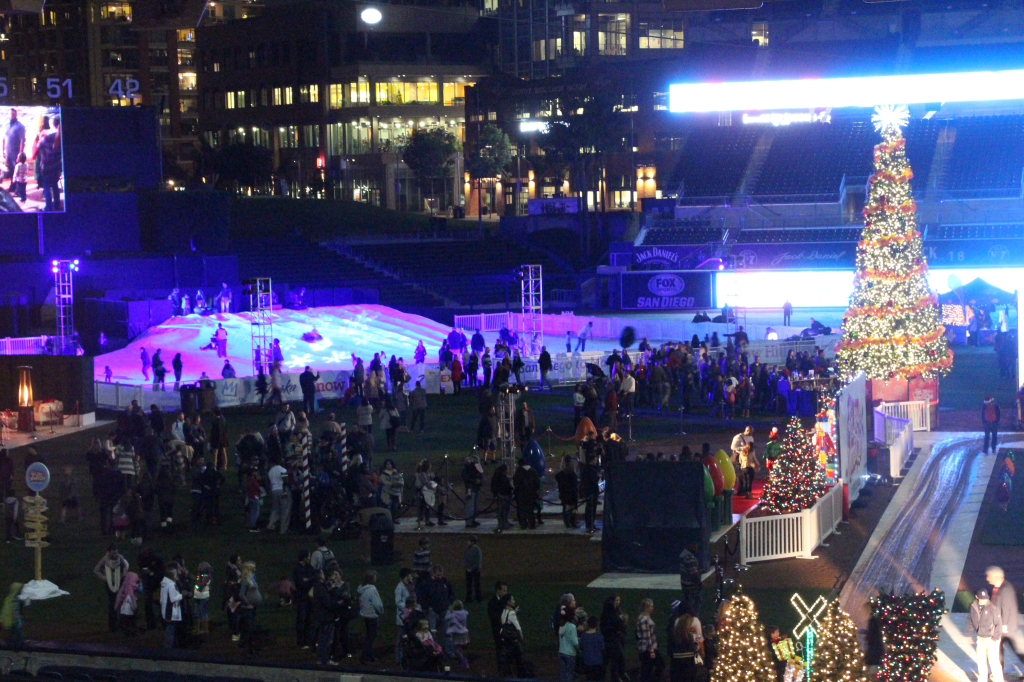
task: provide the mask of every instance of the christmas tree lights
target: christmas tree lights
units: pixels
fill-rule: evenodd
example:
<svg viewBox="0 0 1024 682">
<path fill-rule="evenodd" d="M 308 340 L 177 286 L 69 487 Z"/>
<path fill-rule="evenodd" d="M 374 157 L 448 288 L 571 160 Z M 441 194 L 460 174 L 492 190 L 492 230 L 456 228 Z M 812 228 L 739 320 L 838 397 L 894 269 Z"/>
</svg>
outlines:
<svg viewBox="0 0 1024 682">
<path fill-rule="evenodd" d="M 926 276 L 928 268 L 923 252 L 921 234 L 916 228 L 916 209 L 909 182 L 913 175 L 905 153 L 906 142 L 901 133 L 908 120 L 907 107 L 878 106 L 873 119 L 884 140 L 874 148 L 875 173 L 869 178 L 869 198 L 863 212 L 865 220 L 856 260 L 857 269 L 851 303 L 843 318 L 843 338 L 836 347 L 837 366 L 841 376 L 848 380 L 863 370 L 869 378 L 884 380 L 938 377 L 948 372 L 954 358 L 946 340 L 936 294 L 928 287 Z"/>
<path fill-rule="evenodd" d="M 815 682 L 868 682 L 869 678 L 866 673 L 863 653 L 860 647 L 855 626 L 849 615 L 842 610 L 837 599 L 828 605 L 817 629 L 817 638 L 815 643 L 813 669 L 809 678 Z"/>
<path fill-rule="evenodd" d="M 725 622 L 721 626 L 719 637 L 719 654 L 711 674 L 711 682 L 775 682 L 776 677 L 763 627 L 758 621 L 758 614 L 752 601 L 740 589 L 732 599 Z"/>
<path fill-rule="evenodd" d="M 760 508 L 768 512 L 780 514 L 797 512 L 810 507 L 826 492 L 825 472 L 815 448 L 811 435 L 802 429 L 799 418 L 792 417 L 788 426 L 782 444 L 782 452 L 773 465 L 769 479 L 764 488 Z"/>
<path fill-rule="evenodd" d="M 926 680 L 935 660 L 939 634 L 939 625 L 943 615 L 947 612 L 944 605 L 944 593 L 937 589 L 928 594 L 923 592 L 902 597 L 884 594 L 871 599 L 871 605 L 874 616 L 880 620 L 885 651 L 877 677 L 878 682 L 922 682 Z"/>
</svg>

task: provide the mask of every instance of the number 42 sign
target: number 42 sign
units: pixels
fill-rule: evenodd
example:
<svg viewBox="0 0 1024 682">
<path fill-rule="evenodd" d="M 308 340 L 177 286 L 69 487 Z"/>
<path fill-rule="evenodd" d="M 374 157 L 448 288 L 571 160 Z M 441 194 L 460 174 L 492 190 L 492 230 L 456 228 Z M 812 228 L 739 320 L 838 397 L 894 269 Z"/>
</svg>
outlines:
<svg viewBox="0 0 1024 682">
<path fill-rule="evenodd" d="M 118 78 L 113 80 L 108 90 L 108 94 L 123 98 L 133 99 L 139 91 L 140 84 L 137 79 L 129 77 L 124 79 Z"/>
</svg>

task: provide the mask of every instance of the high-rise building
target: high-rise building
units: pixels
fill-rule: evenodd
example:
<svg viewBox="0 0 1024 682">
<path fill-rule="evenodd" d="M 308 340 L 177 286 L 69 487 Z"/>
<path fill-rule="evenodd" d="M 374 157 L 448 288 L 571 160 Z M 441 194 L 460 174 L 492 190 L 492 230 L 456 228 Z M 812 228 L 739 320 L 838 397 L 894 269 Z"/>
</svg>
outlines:
<svg viewBox="0 0 1024 682">
<path fill-rule="evenodd" d="M 414 129 L 444 127 L 463 140 L 465 125 L 465 88 L 481 77 L 486 54 L 479 24 L 480 10 L 454 2 L 423 5 L 369 5 L 349 0 L 305 0 L 298 2 L 265 2 L 258 16 L 203 25 L 198 31 L 200 124 L 204 140 L 215 150 L 239 143 L 256 145 L 270 152 L 276 183 L 271 191 L 296 196 L 324 196 L 362 201 L 398 210 L 423 210 L 426 191 L 421 192 L 419 180 L 402 162 L 400 150 Z M 462 203 L 459 168 L 455 168 L 437 207 L 441 209 Z"/>
</svg>

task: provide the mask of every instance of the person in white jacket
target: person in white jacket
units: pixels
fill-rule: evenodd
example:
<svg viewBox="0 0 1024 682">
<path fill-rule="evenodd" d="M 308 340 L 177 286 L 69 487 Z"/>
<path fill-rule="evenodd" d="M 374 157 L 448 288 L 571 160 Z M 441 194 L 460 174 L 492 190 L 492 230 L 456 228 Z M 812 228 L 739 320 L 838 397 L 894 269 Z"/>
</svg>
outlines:
<svg viewBox="0 0 1024 682">
<path fill-rule="evenodd" d="M 375 584 L 377 576 L 375 571 L 367 571 L 364 576 L 363 584 L 358 587 L 357 592 L 359 600 L 359 614 L 364 620 L 366 631 L 366 636 L 364 640 L 364 647 L 360 660 L 361 664 L 376 661 L 373 655 L 373 648 L 379 627 L 379 620 L 384 612 L 384 607 L 380 596 Z"/>
<path fill-rule="evenodd" d="M 165 622 L 164 649 L 174 649 L 175 641 L 182 622 L 181 604 L 183 597 L 177 587 L 176 582 L 178 574 L 177 568 L 173 564 L 165 570 L 165 576 L 161 582 L 160 601 L 161 613 Z"/>
</svg>

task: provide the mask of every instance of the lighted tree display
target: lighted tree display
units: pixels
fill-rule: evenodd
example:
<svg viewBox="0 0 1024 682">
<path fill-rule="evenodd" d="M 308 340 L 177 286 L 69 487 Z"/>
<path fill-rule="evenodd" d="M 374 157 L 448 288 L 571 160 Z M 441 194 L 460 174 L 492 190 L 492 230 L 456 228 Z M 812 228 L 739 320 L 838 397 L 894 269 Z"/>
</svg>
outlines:
<svg viewBox="0 0 1024 682">
<path fill-rule="evenodd" d="M 811 679 L 815 682 L 868 682 L 864 661 L 864 656 L 859 643 L 856 628 L 849 615 L 842 610 L 837 600 L 830 603 L 822 617 L 816 631 L 817 638 L 814 650 L 814 658 Z"/>
<path fill-rule="evenodd" d="M 812 436 L 802 429 L 799 418 L 792 417 L 782 442 L 782 452 L 776 460 L 762 494 L 761 509 L 771 513 L 793 513 L 811 507 L 826 491 L 825 473 L 813 443 Z"/>
<path fill-rule="evenodd" d="M 929 594 L 922 593 L 900 597 L 893 595 L 881 595 L 871 599 L 872 612 L 880 620 L 885 651 L 877 677 L 878 682 L 922 682 L 926 680 L 935 661 L 941 618 L 946 613 L 943 591 L 937 589 Z"/>
<path fill-rule="evenodd" d="M 929 288 L 926 278 L 928 268 L 923 252 L 921 235 L 916 226 L 916 207 L 909 184 L 913 175 L 905 153 L 906 142 L 900 131 L 908 122 L 907 107 L 877 106 L 873 120 L 884 141 L 874 147 L 875 172 L 869 179 L 869 198 L 864 210 L 864 226 L 857 250 L 854 290 L 842 324 L 843 338 L 835 349 L 840 376 L 851 378 L 860 370 L 870 378 L 883 380 L 937 377 L 949 371 L 953 358 L 945 337 L 935 292 Z"/>
<path fill-rule="evenodd" d="M 727 615 L 719 633 L 719 654 L 711 674 L 711 682 L 775 682 L 776 677 L 762 625 L 758 621 L 758 616 L 755 606 L 749 597 L 739 591 L 731 600 Z"/>
</svg>

